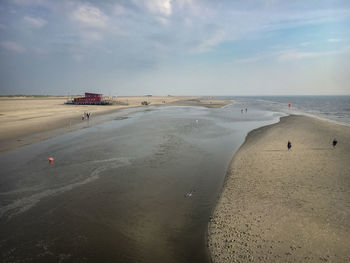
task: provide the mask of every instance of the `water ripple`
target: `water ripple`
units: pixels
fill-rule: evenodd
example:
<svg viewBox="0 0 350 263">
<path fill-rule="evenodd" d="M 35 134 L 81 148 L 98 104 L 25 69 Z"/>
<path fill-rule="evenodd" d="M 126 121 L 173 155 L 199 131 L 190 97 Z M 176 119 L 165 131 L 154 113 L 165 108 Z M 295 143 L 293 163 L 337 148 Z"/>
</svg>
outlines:
<svg viewBox="0 0 350 263">
<path fill-rule="evenodd" d="M 104 165 L 96 168 L 91 172 L 89 176 L 84 179 L 80 181 L 76 182 L 63 186 L 51 189 L 46 189 L 41 192 L 15 200 L 15 201 L 7 205 L 0 208 L 0 217 L 5 216 L 9 218 L 22 213 L 32 208 L 44 198 L 56 196 L 80 186 L 81 186 L 94 181 L 100 178 L 100 174 L 104 171 L 110 169 L 117 168 L 122 166 L 126 166 L 130 164 L 130 160 L 126 158 L 113 158 L 109 159 L 93 161 L 93 163 L 106 163 L 109 165 Z M 17 192 L 21 192 L 18 189 Z"/>
</svg>

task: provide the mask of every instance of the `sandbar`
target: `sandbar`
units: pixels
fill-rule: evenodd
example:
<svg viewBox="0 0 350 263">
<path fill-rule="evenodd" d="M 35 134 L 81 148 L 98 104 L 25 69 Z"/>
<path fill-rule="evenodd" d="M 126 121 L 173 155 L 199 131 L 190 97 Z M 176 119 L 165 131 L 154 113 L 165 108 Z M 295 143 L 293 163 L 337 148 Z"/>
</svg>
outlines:
<svg viewBox="0 0 350 263">
<path fill-rule="evenodd" d="M 207 244 L 213 262 L 350 262 L 350 127 L 339 125 L 310 117 L 293 115 L 281 118 L 279 123 L 254 130 L 249 133 L 244 143 L 235 155 L 228 169 L 223 188 L 209 222 Z M 335 149 L 331 144 L 334 137 L 339 141 Z M 287 140 L 292 142 L 291 151 L 287 150 Z"/>
</svg>

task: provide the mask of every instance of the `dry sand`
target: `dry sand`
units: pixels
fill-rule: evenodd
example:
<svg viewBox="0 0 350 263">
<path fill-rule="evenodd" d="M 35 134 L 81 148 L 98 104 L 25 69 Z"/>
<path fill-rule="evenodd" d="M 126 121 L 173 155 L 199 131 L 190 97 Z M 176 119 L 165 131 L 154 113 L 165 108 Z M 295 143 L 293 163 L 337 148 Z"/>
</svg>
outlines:
<svg viewBox="0 0 350 263">
<path fill-rule="evenodd" d="M 4 97 L 0 98 L 0 152 L 2 152 L 13 149 L 62 134 L 82 127 L 82 121 L 81 117 L 84 112 L 91 112 L 91 124 L 95 124 L 99 122 L 94 118 L 99 115 L 111 113 L 123 108 L 138 107 L 148 107 L 140 105 L 142 101 L 148 101 L 151 106 L 166 105 L 185 105 L 194 106 L 221 107 L 229 103 L 229 101 L 216 100 L 203 100 L 198 97 L 171 96 L 161 97 L 151 96 L 153 97 L 118 97 L 118 101 L 129 104 L 127 105 L 110 105 L 106 106 L 94 105 L 66 105 L 67 97 Z"/>
<path fill-rule="evenodd" d="M 350 128 L 304 116 L 289 116 L 281 119 L 279 123 L 252 131 L 233 159 L 228 170 L 223 189 L 208 227 L 208 245 L 213 262 L 350 262 Z M 334 136 L 338 141 L 338 145 L 334 150 L 331 144 Z M 289 139 L 292 143 L 292 149 L 288 152 L 286 146 Z"/>
</svg>

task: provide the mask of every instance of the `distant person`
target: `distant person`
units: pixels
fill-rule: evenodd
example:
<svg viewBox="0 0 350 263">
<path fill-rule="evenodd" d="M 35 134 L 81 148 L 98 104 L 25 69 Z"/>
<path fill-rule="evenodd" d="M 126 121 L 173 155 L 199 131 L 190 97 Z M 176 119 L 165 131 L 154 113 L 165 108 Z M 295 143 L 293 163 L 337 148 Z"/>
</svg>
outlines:
<svg viewBox="0 0 350 263">
<path fill-rule="evenodd" d="M 86 119 L 85 118 L 84 113 L 82 116 L 82 120 Z"/>
<path fill-rule="evenodd" d="M 241 109 L 241 114 L 243 114 L 243 109 Z"/>
<path fill-rule="evenodd" d="M 288 141 L 287 146 L 288 150 L 290 150 L 292 146 L 290 141 Z"/>
<path fill-rule="evenodd" d="M 245 112 L 247 113 L 247 108 L 245 108 Z"/>
<path fill-rule="evenodd" d="M 332 144 L 334 149 L 336 146 L 337 142 L 336 138 L 334 138 Z"/>
<path fill-rule="evenodd" d="M 87 116 L 86 114 L 88 121 L 90 117 L 90 113 L 87 113 Z"/>
</svg>

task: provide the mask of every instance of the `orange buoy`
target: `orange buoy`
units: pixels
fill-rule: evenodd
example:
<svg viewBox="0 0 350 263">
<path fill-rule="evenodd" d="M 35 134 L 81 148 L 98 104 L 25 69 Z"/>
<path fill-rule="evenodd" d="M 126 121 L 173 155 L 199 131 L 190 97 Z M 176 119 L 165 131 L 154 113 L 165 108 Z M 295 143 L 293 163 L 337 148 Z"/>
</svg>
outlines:
<svg viewBox="0 0 350 263">
<path fill-rule="evenodd" d="M 49 163 L 53 163 L 54 162 L 54 158 L 50 157 L 49 159 L 48 157 Z"/>
</svg>

